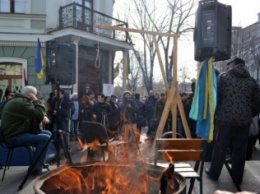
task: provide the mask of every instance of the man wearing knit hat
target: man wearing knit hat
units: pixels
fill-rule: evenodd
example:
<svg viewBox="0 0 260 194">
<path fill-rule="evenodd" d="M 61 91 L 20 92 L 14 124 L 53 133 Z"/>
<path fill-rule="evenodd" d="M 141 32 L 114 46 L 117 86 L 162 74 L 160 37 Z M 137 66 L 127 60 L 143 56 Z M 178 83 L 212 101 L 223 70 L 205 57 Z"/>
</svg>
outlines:
<svg viewBox="0 0 260 194">
<path fill-rule="evenodd" d="M 231 172 L 236 184 L 239 185 L 242 183 L 246 156 L 247 143 L 250 125 L 254 116 L 259 114 L 260 102 L 260 88 L 255 79 L 251 77 L 245 65 L 245 60 L 236 57 L 227 63 L 228 71 L 219 75 L 218 78 L 218 100 L 215 115 L 215 142 L 223 152 L 224 157 L 226 153 L 226 148 L 232 146 L 231 165 L 232 163 Z M 218 180 L 224 163 L 219 155 L 216 145 L 214 147 L 210 169 L 206 169 L 206 172 L 212 180 Z"/>
</svg>

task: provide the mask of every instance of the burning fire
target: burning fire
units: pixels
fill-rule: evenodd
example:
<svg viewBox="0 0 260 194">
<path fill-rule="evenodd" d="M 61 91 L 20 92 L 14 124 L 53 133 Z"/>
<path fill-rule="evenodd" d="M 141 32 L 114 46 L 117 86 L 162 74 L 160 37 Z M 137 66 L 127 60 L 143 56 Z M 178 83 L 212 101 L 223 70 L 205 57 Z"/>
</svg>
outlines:
<svg viewBox="0 0 260 194">
<path fill-rule="evenodd" d="M 163 157 L 165 160 L 171 162 L 169 163 L 174 163 L 173 156 L 172 158 L 168 152 L 163 152 Z"/>
<path fill-rule="evenodd" d="M 87 168 L 75 168 L 67 167 L 66 171 L 64 171 L 54 176 L 50 179 L 44 182 L 42 186 L 44 188 L 44 192 L 49 193 L 58 193 L 97 194 L 97 193 L 104 194 L 148 194 L 148 181 L 149 177 L 147 173 L 147 169 L 144 163 L 129 164 L 123 165 L 118 165 L 107 163 L 101 162 L 103 163 L 96 163 L 92 165 Z"/>
<path fill-rule="evenodd" d="M 104 149 L 108 154 L 108 159 L 104 162 L 97 162 L 89 164 L 87 156 L 80 161 L 86 165 L 84 166 L 80 165 L 79 167 L 71 167 L 67 166 L 65 170 L 59 173 L 54 175 L 43 183 L 42 187 L 43 191 L 49 194 L 61 194 L 65 193 L 68 194 L 72 193 L 83 194 L 150 194 L 149 190 L 151 187 L 151 182 L 156 182 L 157 188 L 158 188 L 163 177 L 164 185 L 166 183 L 166 188 L 167 190 L 168 180 L 172 178 L 170 174 L 174 173 L 169 171 L 164 171 L 165 176 L 161 176 L 161 171 L 159 176 L 156 176 L 149 174 L 149 168 L 144 159 L 138 147 L 139 141 L 138 135 L 131 125 L 126 125 L 123 131 L 122 138 L 121 140 L 115 143 L 112 142 L 107 145 L 100 145 L 98 140 L 92 142 L 86 145 L 79 139 L 79 145 L 82 151 L 83 152 L 89 148 L 95 153 L 99 152 L 103 153 Z"/>
</svg>

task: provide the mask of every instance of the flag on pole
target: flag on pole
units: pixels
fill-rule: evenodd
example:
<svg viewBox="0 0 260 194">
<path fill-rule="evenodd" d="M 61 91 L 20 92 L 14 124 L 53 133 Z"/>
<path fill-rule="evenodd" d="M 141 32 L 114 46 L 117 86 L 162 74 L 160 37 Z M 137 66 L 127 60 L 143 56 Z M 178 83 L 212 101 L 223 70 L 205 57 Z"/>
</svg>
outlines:
<svg viewBox="0 0 260 194">
<path fill-rule="evenodd" d="M 44 57 L 42 50 L 41 49 L 41 45 L 39 37 L 38 39 L 37 46 L 36 61 L 35 72 L 36 70 L 37 76 L 40 80 L 41 79 L 44 77 L 43 67 L 45 66 Z"/>
<path fill-rule="evenodd" d="M 128 50 L 125 54 L 125 57 L 122 59 L 121 59 L 120 63 L 123 64 L 124 64 L 124 61 L 126 61 L 126 65 L 125 63 L 126 66 L 126 69 L 125 74 L 127 79 L 129 79 L 129 74 L 131 74 L 130 61 L 129 51 Z"/>
</svg>

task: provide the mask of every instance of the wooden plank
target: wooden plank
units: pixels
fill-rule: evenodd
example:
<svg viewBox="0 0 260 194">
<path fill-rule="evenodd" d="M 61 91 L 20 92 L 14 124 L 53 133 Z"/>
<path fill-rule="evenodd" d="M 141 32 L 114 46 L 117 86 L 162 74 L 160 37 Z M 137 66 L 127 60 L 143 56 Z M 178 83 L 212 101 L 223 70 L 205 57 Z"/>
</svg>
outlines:
<svg viewBox="0 0 260 194">
<path fill-rule="evenodd" d="M 164 81 L 164 85 L 166 89 L 167 93 L 168 95 L 169 93 L 169 85 L 167 79 L 165 70 L 163 64 L 161 56 L 159 49 L 158 42 L 156 41 L 156 37 L 157 36 L 153 35 L 153 41 L 155 45 L 157 55 L 159 64 L 160 66 L 161 73 Z"/>
<path fill-rule="evenodd" d="M 179 91 L 177 93 L 176 91 L 176 96 L 177 102 L 179 113 L 180 113 L 182 122 L 186 136 L 186 138 L 191 138 L 191 135 L 190 130 L 188 125 L 186 116 L 184 111 L 183 104 L 182 100 L 181 99 Z"/>
<path fill-rule="evenodd" d="M 162 158 L 166 160 L 167 161 L 171 161 L 171 158 L 174 161 L 199 161 L 201 157 L 201 151 L 193 150 L 184 151 L 178 150 L 158 150 L 159 153 L 162 153 Z"/>
<path fill-rule="evenodd" d="M 203 148 L 203 141 L 206 141 L 202 139 L 191 139 L 171 138 L 160 138 L 156 140 L 156 145 L 157 149 L 197 149 L 202 150 Z"/>
<path fill-rule="evenodd" d="M 154 34 L 153 39 L 153 41 L 156 47 L 156 51 L 158 58 L 159 63 L 162 75 L 167 94 L 167 98 L 171 98 L 171 95 L 169 86 L 166 75 L 162 60 L 161 55 L 159 51 L 159 47 L 157 41 L 156 43 L 156 38 Z M 176 119 L 173 119 L 176 114 L 176 105 L 173 100 L 173 104 L 170 104 L 170 109 L 172 113 L 172 125 L 173 137 L 176 137 L 177 135 Z M 169 114 L 169 111 L 166 112 Z M 176 86 L 176 90 L 178 89 Z M 174 53 L 171 54 L 174 55 Z M 161 135 L 160 132 L 159 134 Z M 173 96 L 172 98 L 174 98 Z M 165 123 L 164 124 L 165 126 Z"/>
<path fill-rule="evenodd" d="M 165 106 L 159 123 L 156 134 L 155 139 L 155 140 L 159 138 L 161 135 L 164 128 L 165 123 L 168 117 L 168 114 L 171 107 L 171 105 L 174 99 L 172 98 L 167 98 Z M 150 159 L 150 162 L 154 161 L 155 154 L 156 150 L 156 141 L 153 141 L 153 143 L 149 159 Z M 175 88 L 174 85 L 172 85 L 170 90 L 170 96 L 172 96 L 171 94 L 174 94 L 176 90 L 176 86 Z"/>
<path fill-rule="evenodd" d="M 157 35 L 162 36 L 173 37 L 177 38 L 180 36 L 176 34 L 174 34 L 164 33 L 160 32 L 144 30 L 135 29 L 131 28 L 126 28 L 115 26 L 106 25 L 102 24 L 97 24 L 93 26 L 96 28 L 101 28 L 111 30 L 116 30 L 130 32 L 144 34 Z"/>
<path fill-rule="evenodd" d="M 177 137 L 177 104 L 176 93 L 178 92 L 178 88 L 176 86 L 176 92 L 175 90 L 174 96 L 170 97 L 172 96 L 169 97 L 174 99 L 172 105 L 171 109 L 172 111 L 172 137 L 175 138 Z"/>
</svg>

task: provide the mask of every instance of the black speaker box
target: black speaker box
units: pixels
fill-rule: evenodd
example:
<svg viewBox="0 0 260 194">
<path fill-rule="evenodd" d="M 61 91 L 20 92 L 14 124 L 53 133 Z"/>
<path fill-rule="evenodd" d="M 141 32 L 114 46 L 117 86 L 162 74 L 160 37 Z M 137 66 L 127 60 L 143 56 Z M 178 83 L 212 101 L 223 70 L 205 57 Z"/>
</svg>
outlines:
<svg viewBox="0 0 260 194">
<path fill-rule="evenodd" d="M 219 3 L 215 0 L 205 0 L 199 2 L 199 6 L 197 10 L 196 15 L 194 35 L 195 52 L 195 57 L 194 57 L 196 61 L 202 61 L 209 57 L 215 56 L 215 61 L 226 60 L 230 58 L 231 52 L 232 30 L 232 10 L 231 6 L 226 5 Z"/>
</svg>

